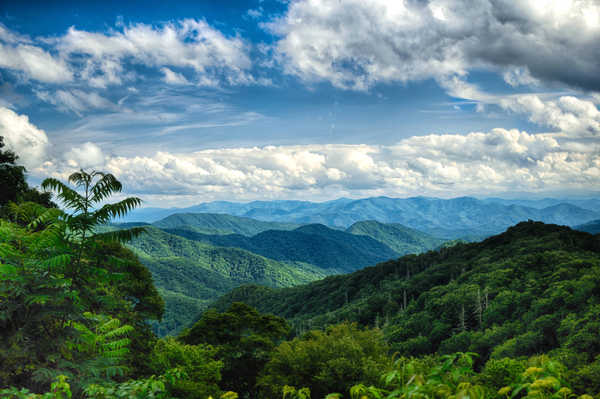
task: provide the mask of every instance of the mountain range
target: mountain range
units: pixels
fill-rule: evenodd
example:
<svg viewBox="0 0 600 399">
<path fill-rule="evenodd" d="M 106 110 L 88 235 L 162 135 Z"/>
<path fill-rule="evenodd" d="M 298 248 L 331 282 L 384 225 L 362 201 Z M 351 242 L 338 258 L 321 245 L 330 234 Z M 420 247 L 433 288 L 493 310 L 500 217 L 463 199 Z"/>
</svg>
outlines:
<svg viewBox="0 0 600 399">
<path fill-rule="evenodd" d="M 481 239 L 501 232 L 510 226 L 529 219 L 549 223 L 572 226 L 578 225 L 600 218 L 599 208 L 600 200 L 595 199 L 581 200 L 563 200 L 557 199 L 525 200 L 481 199 L 466 197 L 447 199 L 423 197 L 401 198 L 374 197 L 356 200 L 344 198 L 326 202 L 292 201 L 257 201 L 246 203 L 219 201 L 204 203 L 189 208 L 177 209 L 146 208 L 134 211 L 129 215 L 127 221 L 139 221 L 152 222 L 176 213 L 204 213 L 223 214 L 251 218 L 256 220 L 290 224 L 321 224 L 345 229 L 357 222 L 373 220 L 383 223 L 396 223 L 445 239 L 465 238 L 471 240 Z"/>
<path fill-rule="evenodd" d="M 314 281 L 333 274 L 347 273 L 409 253 L 418 253 L 439 247 L 447 241 L 397 224 L 385 224 L 374 221 L 357 222 L 345 230 L 332 228 L 319 224 L 298 225 L 288 223 L 268 222 L 222 214 L 172 214 L 152 224 L 144 223 L 126 223 L 112 226 L 112 228 L 126 228 L 145 225 L 145 232 L 128 244 L 152 273 L 157 287 L 167 303 L 164 320 L 154 327 L 160 335 L 175 333 L 190 322 L 193 317 L 211 301 L 241 284 L 252 283 L 270 287 L 287 287 Z"/>
</svg>

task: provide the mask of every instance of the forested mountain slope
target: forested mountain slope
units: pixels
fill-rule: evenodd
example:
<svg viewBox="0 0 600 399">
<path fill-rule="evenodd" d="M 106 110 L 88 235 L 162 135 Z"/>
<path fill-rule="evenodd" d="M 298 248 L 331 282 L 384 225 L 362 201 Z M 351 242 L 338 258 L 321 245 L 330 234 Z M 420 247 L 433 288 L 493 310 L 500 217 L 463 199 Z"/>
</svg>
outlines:
<svg viewBox="0 0 600 399">
<path fill-rule="evenodd" d="M 523 222 L 479 243 L 461 244 L 420 255 L 409 255 L 346 275 L 332 276 L 306 285 L 282 289 L 253 286 L 243 286 L 232 291 L 214 304 L 217 309 L 224 309 L 233 301 L 245 302 L 263 311 L 283 316 L 292 321 L 298 331 L 346 320 L 357 321 L 363 324 L 382 326 L 393 348 L 403 355 L 415 355 L 435 352 L 476 351 L 484 359 L 488 357 L 516 357 L 551 351 L 564 353 L 565 362 L 592 361 L 600 352 L 597 335 L 597 326 L 600 321 L 600 237 L 573 230 L 567 227 L 533 222 Z"/>
<path fill-rule="evenodd" d="M 331 229 L 322 225 L 307 225 L 292 231 L 269 230 L 250 237 L 239 235 L 208 235 L 195 232 L 185 229 L 165 229 L 166 232 L 184 237 L 188 239 L 217 246 L 241 248 L 254 253 L 273 259 L 283 261 L 306 262 L 335 273 L 354 271 L 366 266 L 382 261 L 398 257 L 398 254 L 386 245 L 370 237 L 363 235 L 356 235 L 342 231 Z"/>
<path fill-rule="evenodd" d="M 165 316 L 158 330 L 160 334 L 173 332 L 185 325 L 210 301 L 231 289 L 243 283 L 254 283 L 274 287 L 290 286 L 315 280 L 327 276 L 327 272 L 309 264 L 280 262 L 237 248 L 224 248 L 186 239 L 163 231 L 157 228 L 146 226 L 146 232 L 133 240 L 128 244 L 152 273 L 154 281 L 166 303 Z"/>
<path fill-rule="evenodd" d="M 394 223 L 385 224 L 373 220 L 354 223 L 345 231 L 359 235 L 365 235 L 373 238 L 387 245 L 401 256 L 410 253 L 419 253 L 436 248 L 442 245 L 446 240 L 438 238 L 432 236 L 414 229 L 409 228 L 400 224 Z"/>
<path fill-rule="evenodd" d="M 153 225 L 162 229 L 186 229 L 205 234 L 238 234 L 248 236 L 252 236 L 267 230 L 292 230 L 298 228 L 298 224 L 287 223 L 269 222 L 262 221 L 245 217 L 241 217 L 224 214 L 206 213 L 177 213 L 153 223 Z"/>
</svg>

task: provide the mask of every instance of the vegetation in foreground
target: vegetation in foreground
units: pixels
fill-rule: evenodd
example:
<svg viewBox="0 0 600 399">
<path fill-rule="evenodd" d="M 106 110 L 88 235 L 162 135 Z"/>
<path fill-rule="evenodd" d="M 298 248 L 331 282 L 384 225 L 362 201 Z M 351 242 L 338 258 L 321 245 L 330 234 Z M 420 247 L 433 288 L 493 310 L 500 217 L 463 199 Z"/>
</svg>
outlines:
<svg viewBox="0 0 600 399">
<path fill-rule="evenodd" d="M 586 394 L 599 395 L 600 365 L 594 357 L 600 350 L 598 338 L 597 237 L 574 235 L 551 226 L 538 226 L 550 230 L 557 256 L 553 257 L 535 248 L 544 248 L 546 237 L 532 237 L 528 246 L 518 238 L 520 234 L 498 236 L 483 244 L 495 248 L 481 264 L 461 262 L 426 262 L 449 255 L 445 251 L 401 260 L 414 267 L 410 301 L 390 317 L 399 321 L 381 328 L 360 327 L 357 323 L 342 322 L 296 334 L 284 318 L 262 314 L 246 304 L 233 303 L 223 311 L 208 311 L 177 338 L 156 339 L 147 321 L 160 319 L 164 305 L 147 270 L 123 244 L 141 232 L 140 228 L 99 233 L 97 227 L 139 205 L 139 198 L 129 198 L 109 204 L 110 195 L 121 190 L 121 184 L 110 174 L 80 171 L 68 179 L 74 188 L 54 179 L 46 179 L 41 187 L 54 191 L 64 210 L 48 207 L 49 197 L 43 193 L 24 195 L 31 187 L 23 186 L 2 204 L 0 224 L 0 387 L 0 398 L 197 398 L 218 397 L 307 398 L 311 397 L 386 398 L 568 398 Z M 522 258 L 518 268 L 523 274 L 504 275 L 503 284 L 519 296 L 500 311 L 491 304 L 505 304 L 504 296 L 484 284 L 492 279 L 480 281 L 485 307 L 473 316 L 459 306 L 459 325 L 448 330 L 450 337 L 413 355 L 389 355 L 406 341 L 410 348 L 420 348 L 409 335 L 402 341 L 396 331 L 421 331 L 424 340 L 430 340 L 437 324 L 456 317 L 454 305 L 472 299 L 459 289 L 478 273 L 499 273 L 489 265 L 511 264 L 514 251 Z M 528 313 L 532 309 L 532 326 L 501 344 L 502 350 L 449 353 L 486 335 L 488 329 L 504 331 L 508 323 L 522 323 Z M 524 339 L 531 330 L 552 338 L 552 332 L 542 326 L 555 327 L 556 343 Z M 428 325 L 421 329 L 410 323 L 428 315 L 439 319 L 424 318 Z M 375 311 L 363 324 L 371 324 L 383 316 Z M 24 173 L 24 169 L 9 170 L 15 159 L 1 172 Z M 479 252 L 482 248 L 465 246 L 465 254 Z M 525 345 L 521 342 L 546 343 L 547 347 Z M 446 282 L 444 271 L 457 272 Z M 419 294 L 436 292 L 436 296 L 421 298 Z M 391 265 L 374 268 L 383 274 Z M 523 355 L 532 349 L 539 352 L 533 356 Z M 492 326 L 482 330 L 484 319 Z M 552 291 L 539 290 L 548 283 Z"/>
</svg>

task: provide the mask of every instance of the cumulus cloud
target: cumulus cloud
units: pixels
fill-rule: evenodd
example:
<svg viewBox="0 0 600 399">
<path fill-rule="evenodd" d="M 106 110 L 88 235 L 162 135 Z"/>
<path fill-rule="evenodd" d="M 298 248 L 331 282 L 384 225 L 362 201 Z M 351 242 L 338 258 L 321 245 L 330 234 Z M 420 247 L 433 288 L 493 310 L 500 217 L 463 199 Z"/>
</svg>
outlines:
<svg viewBox="0 0 600 399">
<path fill-rule="evenodd" d="M 307 81 L 327 80 L 337 87 L 364 90 L 378 83 L 397 82 L 466 74 L 470 68 L 483 67 L 504 70 L 506 82 L 513 85 L 532 84 L 538 81 L 559 82 L 576 87 L 593 90 L 600 90 L 600 76 L 597 72 L 597 61 L 600 54 L 600 5 L 594 0 L 551 0 L 543 2 L 492 0 L 474 2 L 461 0 L 394 1 L 378 0 L 301 0 L 291 3 L 285 15 L 264 25 L 280 38 L 276 45 L 278 55 L 287 72 L 298 76 Z"/>
<path fill-rule="evenodd" d="M 506 109 L 514 112 L 526 114 L 532 122 L 540 125 L 547 126 L 557 129 L 563 134 L 573 137 L 600 137 L 600 112 L 595 104 L 591 101 L 585 100 L 571 96 L 562 96 L 556 99 L 545 100 L 536 95 L 529 94 L 527 95 L 521 95 L 511 96 L 500 99 L 499 105 Z"/>
<path fill-rule="evenodd" d="M 247 72 L 251 66 L 247 43 L 239 37 L 228 37 L 201 20 L 186 19 L 181 21 L 157 26 L 142 24 L 136 24 L 124 27 L 122 31 L 113 30 L 107 33 L 88 32 L 71 27 L 65 35 L 57 39 L 57 47 L 61 53 L 68 57 L 83 57 L 81 76 L 94 86 L 101 87 L 122 82 L 125 61 L 152 67 L 163 68 L 164 75 L 167 67 L 187 68 L 196 73 L 201 84 L 205 79 L 223 81 L 232 84 L 246 84 L 252 82 L 252 76 Z"/>
<path fill-rule="evenodd" d="M 545 135 L 513 130 L 495 129 L 487 133 L 477 132 L 464 135 L 444 134 L 411 137 L 389 146 L 329 144 L 324 145 L 273 146 L 244 148 L 214 149 L 182 154 L 159 152 L 152 156 L 106 157 L 102 168 L 119 177 L 129 192 L 143 196 L 201 196 L 205 199 L 305 198 L 319 197 L 326 193 L 357 195 L 412 195 L 416 194 L 443 195 L 475 194 L 512 191 L 528 191 L 533 192 L 575 190 L 585 191 L 600 184 L 600 152 L 597 146 L 582 146 Z M 64 165 L 61 174 L 66 175 L 70 165 Z M 48 173 L 59 173 L 57 168 Z M 91 158 L 87 154 L 79 159 Z"/>
<path fill-rule="evenodd" d="M 90 142 L 88 142 L 78 147 L 74 147 L 64 155 L 64 159 L 69 167 L 78 169 L 81 168 L 91 168 L 100 166 L 100 167 L 104 166 L 105 157 L 99 146 Z"/>
<path fill-rule="evenodd" d="M 19 155 L 19 162 L 23 164 L 30 169 L 40 166 L 47 159 L 48 139 L 45 132 L 39 129 L 31 123 L 26 115 L 20 115 L 7 108 L 0 107 L 0 136 L 4 137 L 4 141 L 7 147 Z"/>
<path fill-rule="evenodd" d="M 184 82 L 183 75 L 172 71 L 172 67 L 188 69 L 195 77 L 194 84 L 213 86 L 222 82 L 229 84 L 252 84 L 257 82 L 249 71 L 253 65 L 249 53 L 249 44 L 238 36 L 226 36 L 203 20 L 187 19 L 158 25 L 134 24 L 103 32 L 90 32 L 72 27 L 63 35 L 53 38 L 37 38 L 33 40 L 18 34 L 0 25 L 0 67 L 19 72 L 23 77 L 47 83 L 84 82 L 93 87 L 105 88 L 111 85 L 119 85 L 135 79 L 136 74 L 131 66 L 136 64 L 159 69 L 167 83 L 180 84 Z"/>
</svg>

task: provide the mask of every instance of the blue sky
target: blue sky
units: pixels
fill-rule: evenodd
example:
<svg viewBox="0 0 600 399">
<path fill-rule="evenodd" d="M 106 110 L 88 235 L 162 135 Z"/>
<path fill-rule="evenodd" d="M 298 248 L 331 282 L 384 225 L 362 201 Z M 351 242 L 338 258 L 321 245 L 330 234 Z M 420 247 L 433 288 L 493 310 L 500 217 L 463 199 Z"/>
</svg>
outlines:
<svg viewBox="0 0 600 399">
<path fill-rule="evenodd" d="M 34 2 L 3 2 L 0 6 L 0 134 L 21 157 L 34 183 L 49 175 L 62 178 L 78 168 L 107 170 L 123 181 L 128 194 L 140 195 L 148 205 L 185 205 L 212 200 L 295 199 L 325 200 L 340 197 L 431 195 L 445 197 L 468 195 L 505 195 L 527 192 L 531 195 L 596 195 L 600 181 L 600 78 L 596 72 L 600 50 L 600 9 L 594 1 L 480 2 L 475 6 L 465 1 L 302 0 L 289 2 L 265 1 L 244 2 Z"/>
</svg>

